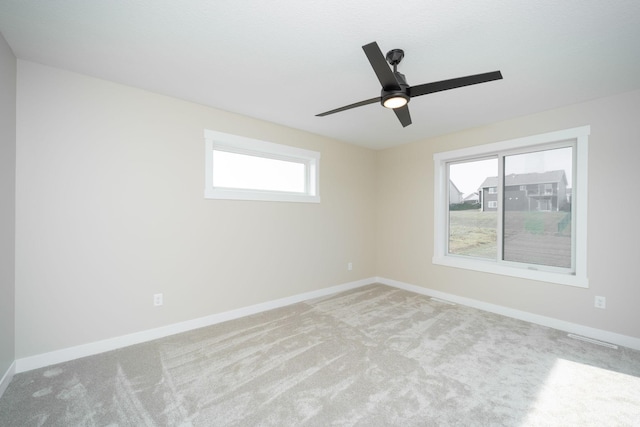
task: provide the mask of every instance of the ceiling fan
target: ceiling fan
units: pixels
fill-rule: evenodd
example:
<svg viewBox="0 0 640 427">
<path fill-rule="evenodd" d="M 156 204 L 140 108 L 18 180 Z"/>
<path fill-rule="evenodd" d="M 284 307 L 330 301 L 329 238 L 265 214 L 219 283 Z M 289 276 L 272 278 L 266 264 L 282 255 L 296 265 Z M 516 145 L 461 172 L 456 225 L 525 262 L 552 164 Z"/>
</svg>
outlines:
<svg viewBox="0 0 640 427">
<path fill-rule="evenodd" d="M 404 128 L 412 123 L 408 105 L 411 98 L 436 92 L 502 79 L 501 71 L 496 71 L 456 78 L 413 86 L 409 86 L 404 75 L 397 71 L 397 66 L 402 60 L 404 56 L 404 51 L 400 49 L 394 49 L 388 52 L 386 58 L 375 41 L 362 47 L 382 87 L 380 96 L 345 106 L 315 115 L 320 117 L 366 105 L 379 102 L 385 107 L 393 110 Z M 387 62 L 393 67 L 393 71 L 388 67 Z"/>
</svg>

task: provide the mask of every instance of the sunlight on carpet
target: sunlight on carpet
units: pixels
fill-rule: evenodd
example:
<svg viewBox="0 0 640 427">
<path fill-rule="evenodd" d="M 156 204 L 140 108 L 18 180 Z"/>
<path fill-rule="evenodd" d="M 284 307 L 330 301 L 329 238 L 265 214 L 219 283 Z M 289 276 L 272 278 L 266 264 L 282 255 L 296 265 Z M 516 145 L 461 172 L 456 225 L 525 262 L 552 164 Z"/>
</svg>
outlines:
<svg viewBox="0 0 640 427">
<path fill-rule="evenodd" d="M 590 420 L 590 425 L 640 425 L 640 409 L 637 404 L 640 400 L 640 378 L 609 370 L 564 359 L 557 359 L 539 392 L 536 400 L 533 404 L 524 425 L 549 425 L 557 423 L 560 418 L 568 425 L 578 425 L 586 419 Z"/>
</svg>

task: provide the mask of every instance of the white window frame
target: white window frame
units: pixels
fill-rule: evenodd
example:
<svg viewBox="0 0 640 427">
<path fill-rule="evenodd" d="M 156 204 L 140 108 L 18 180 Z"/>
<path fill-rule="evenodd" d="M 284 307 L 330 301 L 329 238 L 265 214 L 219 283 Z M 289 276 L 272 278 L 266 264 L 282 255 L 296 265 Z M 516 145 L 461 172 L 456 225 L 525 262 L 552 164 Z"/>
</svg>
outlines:
<svg viewBox="0 0 640 427">
<path fill-rule="evenodd" d="M 319 184 L 319 166 L 321 154 L 317 152 L 290 146 L 205 129 L 204 133 L 205 143 L 205 184 L 204 197 L 208 199 L 243 200 L 293 202 L 320 203 Z M 305 189 L 303 193 L 295 192 L 215 187 L 213 181 L 213 154 L 214 150 L 241 154 L 305 164 Z"/>
<path fill-rule="evenodd" d="M 575 128 L 472 147 L 434 154 L 434 255 L 432 261 L 435 264 L 559 284 L 588 288 L 587 265 L 587 189 L 588 137 L 590 133 L 590 125 Z M 507 261 L 492 260 L 448 254 L 448 226 L 447 163 L 472 160 L 493 155 L 497 153 L 516 150 L 542 149 L 549 144 L 574 141 L 574 156 L 572 214 L 572 235 L 575 239 L 572 246 L 574 265 L 570 270 L 523 263 L 511 263 Z M 501 212 L 502 185 L 498 186 L 498 211 Z M 501 247 L 502 243 L 498 241 L 498 253 L 502 252 Z M 498 217 L 498 227 L 502 227 L 502 221 Z M 499 176 L 502 176 L 502 166 L 499 165 Z"/>
</svg>

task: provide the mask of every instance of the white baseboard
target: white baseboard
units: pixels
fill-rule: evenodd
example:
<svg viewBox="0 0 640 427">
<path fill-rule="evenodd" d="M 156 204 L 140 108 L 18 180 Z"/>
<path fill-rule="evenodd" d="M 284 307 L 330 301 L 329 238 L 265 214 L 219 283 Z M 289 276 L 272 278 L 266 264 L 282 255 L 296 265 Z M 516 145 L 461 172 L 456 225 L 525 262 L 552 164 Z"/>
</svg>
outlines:
<svg viewBox="0 0 640 427">
<path fill-rule="evenodd" d="M 309 292 L 216 314 L 148 330 L 76 346 L 41 354 L 18 359 L 15 362 L 15 372 L 18 373 L 40 368 L 133 345 L 200 328 L 258 313 L 312 299 L 356 288 L 374 283 L 376 278 L 368 278 L 331 287 Z"/>
<path fill-rule="evenodd" d="M 494 313 L 614 344 L 634 349 L 640 351 L 640 339 L 593 328 L 484 302 L 381 277 L 373 277 L 331 287 L 254 305 L 208 316 L 122 336 L 54 351 L 38 355 L 17 359 L 0 381 L 0 396 L 8 384 L 14 374 L 44 367 L 129 346 L 204 327 L 285 306 L 312 299 L 360 287 L 374 283 L 378 283 Z"/>
<path fill-rule="evenodd" d="M 501 315 L 521 320 L 571 333 L 633 349 L 640 350 L 640 339 L 628 336 L 556 319 L 489 303 L 442 292 L 386 278 L 377 277 L 375 282 L 401 289 L 471 307 Z"/>
<path fill-rule="evenodd" d="M 9 367 L 0 380 L 0 397 L 1 397 L 11 381 L 15 373 L 15 369 L 16 363 L 15 360 Z"/>
</svg>

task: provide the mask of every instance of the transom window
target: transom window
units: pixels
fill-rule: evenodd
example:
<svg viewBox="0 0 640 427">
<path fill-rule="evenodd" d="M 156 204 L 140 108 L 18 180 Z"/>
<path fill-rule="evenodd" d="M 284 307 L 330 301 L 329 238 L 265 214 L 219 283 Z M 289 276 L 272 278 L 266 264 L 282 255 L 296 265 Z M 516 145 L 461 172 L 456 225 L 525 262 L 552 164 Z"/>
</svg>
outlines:
<svg viewBox="0 0 640 427">
<path fill-rule="evenodd" d="M 435 154 L 435 230 L 434 263 L 495 273 L 584 287 L 588 286 L 586 271 L 586 251 L 587 141 L 589 126 L 525 138 Z M 478 193 L 478 204 L 456 204 L 448 193 L 451 183 L 463 193 L 463 198 L 469 194 Z"/>
<path fill-rule="evenodd" d="M 308 150 L 213 131 L 205 130 L 205 197 L 215 199 L 252 200 L 297 202 L 319 202 L 319 167 L 320 153 Z"/>
</svg>

